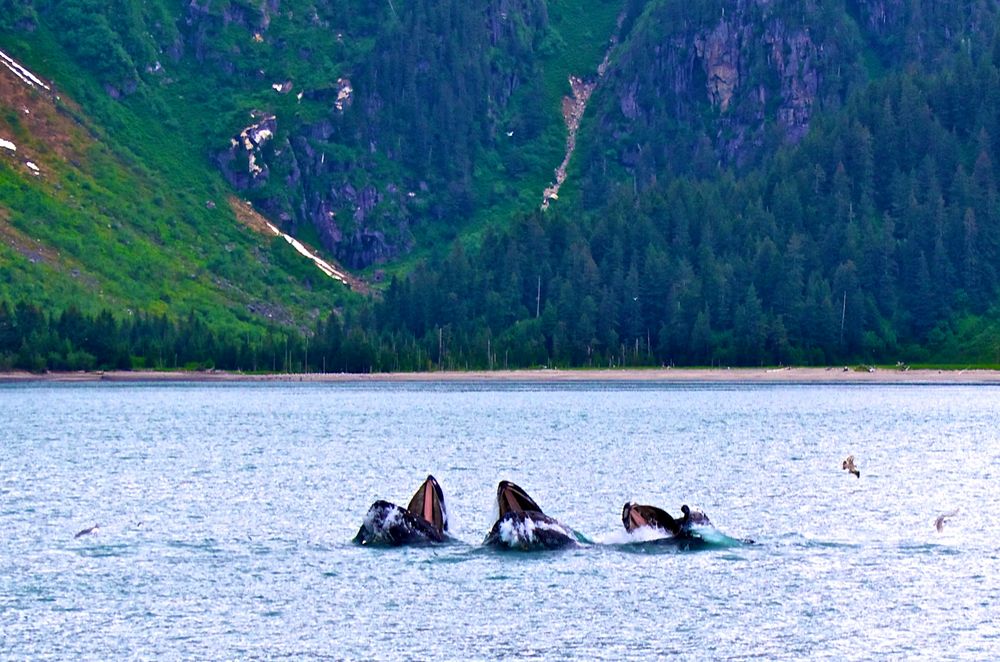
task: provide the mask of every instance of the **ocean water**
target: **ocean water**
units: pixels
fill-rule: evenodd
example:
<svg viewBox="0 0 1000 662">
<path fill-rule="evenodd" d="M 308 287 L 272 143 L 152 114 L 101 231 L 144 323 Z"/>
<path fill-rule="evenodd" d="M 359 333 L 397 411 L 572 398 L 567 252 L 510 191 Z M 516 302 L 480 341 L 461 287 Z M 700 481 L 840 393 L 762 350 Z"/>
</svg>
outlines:
<svg viewBox="0 0 1000 662">
<path fill-rule="evenodd" d="M 644 659 L 675 658 L 996 659 L 1000 646 L 1000 388 L 987 386 L 611 384 L 358 384 L 0 384 L 0 659 Z M 445 546 L 373 549 L 350 543 L 372 501 L 382 498 L 404 506 L 428 472 L 443 486 L 454 540 Z M 480 545 L 495 520 L 494 492 L 500 479 L 516 481 L 551 515 L 586 536 L 593 544 L 556 552 L 502 553 Z M 755 542 L 693 552 L 640 542 L 624 533 L 620 512 L 625 501 L 655 504 L 677 515 L 683 502 L 703 508 L 722 534 Z M 848 453 L 858 460 L 860 480 L 840 468 Z M 934 518 L 958 510 L 939 533 Z M 75 539 L 76 532 L 96 524 L 96 532 Z"/>
</svg>

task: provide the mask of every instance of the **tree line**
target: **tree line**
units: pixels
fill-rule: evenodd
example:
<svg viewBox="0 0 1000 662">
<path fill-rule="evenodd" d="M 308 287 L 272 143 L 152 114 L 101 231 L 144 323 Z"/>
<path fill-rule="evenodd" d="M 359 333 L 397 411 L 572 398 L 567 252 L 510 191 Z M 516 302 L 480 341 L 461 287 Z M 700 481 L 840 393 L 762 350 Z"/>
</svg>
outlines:
<svg viewBox="0 0 1000 662">
<path fill-rule="evenodd" d="M 475 238 L 454 241 L 443 256 L 423 261 L 405 275 L 393 278 L 380 297 L 351 303 L 318 319 L 311 328 L 219 329 L 195 313 L 180 317 L 40 310 L 28 302 L 0 303 L 0 369 L 206 368 L 259 371 L 366 371 L 598 366 L 838 364 L 851 362 L 998 361 L 998 342 L 989 325 L 1000 317 L 1000 206 L 997 167 L 1000 149 L 1000 42 L 992 25 L 977 38 L 880 76 L 814 117 L 803 140 L 770 152 L 748 167 L 736 168 L 709 157 L 671 171 L 649 166 L 655 177 L 605 176 L 604 161 L 618 161 L 612 172 L 628 172 L 627 154 L 583 149 L 577 154 L 581 196 L 566 196 L 546 212 L 527 212 L 505 227 L 491 227 Z M 431 133 L 425 159 L 461 153 L 431 143 L 451 138 Z M 383 64 L 411 61 L 416 46 L 401 44 Z M 894 50 L 916 48 L 922 41 L 889 42 L 880 48 L 888 65 Z M 677 144 L 649 143 L 656 158 L 682 151 Z M 466 72 L 478 86 L 489 78 L 474 66 Z M 436 106 L 427 107 L 425 121 L 437 126 Z M 429 26 L 451 15 L 430 12 Z"/>
<path fill-rule="evenodd" d="M 183 318 L 173 320 L 165 315 L 130 314 L 119 318 L 106 309 L 91 315 L 72 306 L 60 312 L 48 311 L 23 300 L 13 305 L 0 300 L 0 371 L 23 370 L 35 372 L 91 370 L 206 370 L 215 369 L 250 372 L 366 372 L 375 370 L 377 343 L 372 344 L 358 332 L 346 333 L 339 314 L 332 313 L 307 333 L 294 329 L 249 327 L 242 329 L 218 329 L 193 311 Z"/>
</svg>

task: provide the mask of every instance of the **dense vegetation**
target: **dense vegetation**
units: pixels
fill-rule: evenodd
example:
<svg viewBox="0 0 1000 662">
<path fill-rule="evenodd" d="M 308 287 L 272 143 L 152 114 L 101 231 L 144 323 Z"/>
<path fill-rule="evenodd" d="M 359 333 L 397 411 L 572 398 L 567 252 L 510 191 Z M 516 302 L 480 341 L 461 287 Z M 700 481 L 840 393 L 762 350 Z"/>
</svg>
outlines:
<svg viewBox="0 0 1000 662">
<path fill-rule="evenodd" d="M 95 88 L 134 112 L 140 120 L 160 122 L 181 133 L 197 159 L 220 169 L 231 186 L 289 232 L 311 239 L 347 266 L 361 268 L 408 252 L 416 244 L 454 237 L 478 212 L 517 201 L 535 203 L 562 151 L 564 137 L 558 99 L 568 91 L 567 67 L 583 53 L 591 57 L 579 74 L 594 70 L 614 23 L 618 0 L 579 1 L 420 0 L 373 3 L 349 0 L 259 2 L 250 0 L 199 3 L 74 0 L 58 2 L 20 2 L 4 21 L 10 27 L 34 19 L 39 37 L 28 41 L 36 47 L 45 34 L 87 75 L 83 82 L 66 75 L 65 83 L 105 123 L 119 119 L 95 96 Z M 250 175 L 246 151 L 230 148 L 230 138 L 261 117 L 274 117 L 274 133 L 252 150 L 260 172 Z M 585 20 L 575 14 L 581 4 L 598 5 Z M 581 20 L 597 30 L 584 36 L 572 31 Z M 555 28 L 562 23 L 577 43 L 567 43 Z"/>
<path fill-rule="evenodd" d="M 911 65 L 861 86 L 815 118 L 808 136 L 755 167 L 683 164 L 675 177 L 662 177 L 664 169 L 631 162 L 633 177 L 646 171 L 647 184 L 616 186 L 605 179 L 599 185 L 611 200 L 585 216 L 552 214 L 526 217 L 510 232 L 489 234 L 468 256 L 459 244 L 442 264 L 429 263 L 390 288 L 379 311 L 380 327 L 410 333 L 433 352 L 438 327 L 448 329 L 456 352 L 469 358 L 484 354 L 485 337 L 515 357 L 518 365 L 552 362 L 562 365 L 651 364 L 826 364 L 857 359 L 879 362 L 941 358 L 993 361 L 1000 359 L 1000 341 L 988 319 L 994 319 L 1000 259 L 1000 211 L 996 165 L 1000 160 L 1000 48 L 993 23 L 959 49 L 940 51 L 929 68 L 906 54 L 906 45 L 872 43 L 882 59 L 904 58 Z M 664 153 L 664 146 L 646 145 L 650 153 Z M 627 154 L 619 152 L 623 171 L 629 164 Z M 933 41 L 938 32 L 929 29 L 923 39 Z"/>
<path fill-rule="evenodd" d="M 0 369 L 153 367 L 352 371 L 549 366 L 742 365 L 926 362 L 999 363 L 1000 265 L 1000 23 L 995 3 L 882 0 L 838 2 L 594 2 L 589 15 L 572 2 L 395 2 L 361 11 L 361 2 L 150 2 L 4 2 L 6 27 L 36 24 L 36 41 L 71 54 L 89 76 L 72 84 L 113 150 L 99 161 L 121 174 L 123 163 L 143 162 L 142 178 L 114 182 L 76 172 L 62 183 L 85 202 L 66 207 L 66 194 L 47 194 L 0 166 L 0 224 L 6 207 L 14 227 L 85 263 L 91 250 L 72 234 L 92 228 L 74 213 L 86 208 L 130 240 L 98 252 L 98 273 L 113 274 L 116 250 L 139 283 L 103 281 L 114 308 L 93 297 L 79 308 L 69 303 L 88 294 L 78 280 L 62 278 L 66 291 L 55 297 L 23 260 L 0 278 Z M 231 184 L 290 230 L 358 266 L 375 262 L 391 276 L 372 298 L 350 295 L 295 266 L 286 247 L 271 247 L 262 272 L 254 243 L 231 231 L 203 204 L 225 186 L 208 169 L 219 163 Z M 544 213 L 536 205 L 563 146 L 557 98 L 566 92 L 565 73 L 596 67 L 618 15 L 621 41 L 591 101 L 562 198 Z M 241 181 L 219 151 L 246 122 L 249 107 L 279 116 L 276 137 L 257 154 L 269 173 L 258 181 Z M 164 144 L 185 109 L 193 118 L 185 147 L 201 155 L 193 168 Z M 224 251 L 184 249 L 178 267 L 155 247 L 188 242 L 208 228 Z M 148 273 L 196 274 L 174 297 Z M 252 319 L 245 301 L 278 302 L 281 320 Z M 339 81 L 349 77 L 356 95 L 348 108 L 334 108 Z M 267 87 L 287 77 L 304 92 L 302 100 Z M 185 182 L 149 205 L 158 181 Z M 244 302 L 220 317 L 214 302 L 222 296 Z M 161 127 L 134 128 L 160 112 L 167 118 Z M 126 188 L 139 186 L 147 199 L 131 202 Z"/>
<path fill-rule="evenodd" d="M 233 192 L 192 145 L 178 138 L 184 125 L 152 102 L 156 99 L 141 89 L 126 101 L 116 100 L 102 87 L 104 74 L 88 76 L 84 57 L 67 57 L 53 33 L 40 24 L 29 30 L 20 23 L 54 10 L 54 3 L 13 3 L 22 14 L 0 12 L 0 24 L 9 19 L 13 32 L 3 34 L 5 51 L 11 42 L 28 55 L 28 67 L 60 82 L 52 94 L 29 88 L 8 74 L 0 100 L 0 134 L 18 145 L 18 152 L 0 157 L 0 300 L 29 303 L 55 315 L 73 306 L 91 315 L 105 310 L 119 320 L 138 313 L 180 320 L 194 310 L 217 334 L 257 333 L 277 322 L 300 334 L 316 316 L 340 305 L 346 289 L 304 262 L 286 242 L 256 233 L 238 223 L 226 200 Z M 42 173 L 35 177 L 24 167 L 23 159 L 37 160 Z M 126 21 L 125 3 L 113 3 L 120 10 L 116 20 Z M 121 46 L 114 39 L 105 48 Z M 77 5 L 66 2 L 66 12 Z"/>
<path fill-rule="evenodd" d="M 212 328 L 201 315 L 192 312 L 182 319 L 172 319 L 164 315 L 139 314 L 118 320 L 107 310 L 91 316 L 72 306 L 57 314 L 49 314 L 39 307 L 23 302 L 13 306 L 0 300 L 0 371 L 16 369 L 38 372 L 49 370 L 203 370 L 218 369 L 253 372 L 368 372 L 376 369 L 380 361 L 390 364 L 388 355 L 378 356 L 376 348 L 356 330 L 345 334 L 340 317 L 335 314 L 318 321 L 312 334 L 307 335 L 281 328 L 233 330 Z"/>
</svg>

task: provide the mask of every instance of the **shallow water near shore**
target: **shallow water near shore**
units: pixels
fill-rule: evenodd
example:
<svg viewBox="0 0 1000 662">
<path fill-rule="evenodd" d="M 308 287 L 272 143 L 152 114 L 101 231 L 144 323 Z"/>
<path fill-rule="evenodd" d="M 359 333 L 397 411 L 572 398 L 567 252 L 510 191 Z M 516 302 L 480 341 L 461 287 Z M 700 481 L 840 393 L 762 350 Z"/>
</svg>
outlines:
<svg viewBox="0 0 1000 662">
<path fill-rule="evenodd" d="M 1000 491 L 1000 386 L 617 383 L 432 383 L 0 384 L 0 658 L 113 659 L 127 657 L 174 659 L 260 658 L 411 659 L 742 657 L 991 657 L 1000 647 Z M 371 502 L 381 498 L 404 505 L 429 472 L 444 488 L 453 543 L 430 547 L 373 549 L 350 544 Z M 503 478 L 517 482 L 552 516 L 583 534 L 593 543 L 558 552 L 500 553 L 479 544 L 493 523 L 496 483 Z M 677 515 L 683 502 L 703 508 L 722 534 L 757 541 L 688 552 L 626 536 L 619 518 L 625 501 L 655 504 Z M 840 469 L 848 453 L 859 462 L 860 480 Z M 958 509 L 939 533 L 934 518 Z M 98 523 L 98 530 L 77 538 L 74 533 Z"/>
</svg>

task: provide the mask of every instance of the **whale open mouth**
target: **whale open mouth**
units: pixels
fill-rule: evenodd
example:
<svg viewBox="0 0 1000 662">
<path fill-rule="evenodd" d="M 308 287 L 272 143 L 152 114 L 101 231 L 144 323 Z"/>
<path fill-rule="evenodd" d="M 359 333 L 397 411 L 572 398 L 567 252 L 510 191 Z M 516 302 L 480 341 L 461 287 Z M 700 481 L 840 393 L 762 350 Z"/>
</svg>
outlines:
<svg viewBox="0 0 1000 662">
<path fill-rule="evenodd" d="M 409 502 L 407 509 L 410 513 L 425 520 L 433 526 L 438 533 L 442 533 L 448 530 L 448 521 L 443 494 L 443 490 L 432 475 L 428 475 Z"/>
<path fill-rule="evenodd" d="M 669 533 L 677 534 L 679 528 L 676 520 L 668 512 L 653 506 L 628 502 L 623 506 L 622 521 L 626 531 L 631 532 L 644 526 L 654 527 Z"/>
<path fill-rule="evenodd" d="M 623 508 L 622 519 L 625 529 L 630 532 L 637 528 L 648 525 L 648 523 L 641 513 L 639 508 L 633 506 L 632 502 L 627 502 Z"/>
<path fill-rule="evenodd" d="M 498 486 L 497 497 L 497 501 L 499 509 L 499 517 L 501 518 L 509 512 L 543 512 L 538 505 L 524 490 L 512 482 L 506 481 L 501 481 Z"/>
<path fill-rule="evenodd" d="M 508 481 L 500 481 L 497 490 L 497 503 L 499 514 L 495 523 L 483 543 L 503 549 L 522 550 L 559 549 L 577 544 L 580 539 L 573 530 L 544 513 L 540 507 L 522 488 Z"/>
</svg>

